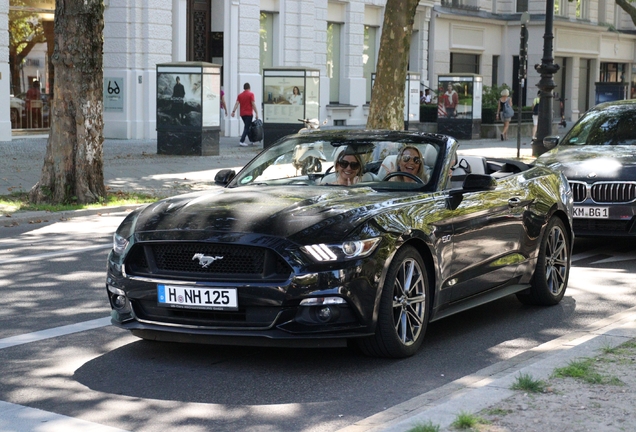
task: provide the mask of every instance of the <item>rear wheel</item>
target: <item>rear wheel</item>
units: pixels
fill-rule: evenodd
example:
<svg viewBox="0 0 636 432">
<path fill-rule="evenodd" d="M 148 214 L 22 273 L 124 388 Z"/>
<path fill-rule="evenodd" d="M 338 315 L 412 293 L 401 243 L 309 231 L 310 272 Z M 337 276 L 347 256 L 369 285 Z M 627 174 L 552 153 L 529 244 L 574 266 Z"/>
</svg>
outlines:
<svg viewBox="0 0 636 432">
<path fill-rule="evenodd" d="M 405 246 L 397 252 L 388 270 L 387 275 L 382 291 L 378 315 L 378 320 L 375 335 L 359 341 L 360 347 L 365 354 L 378 357 L 403 358 L 415 354 L 422 344 L 429 317 L 429 289 L 426 268 L 420 255 L 413 247 Z"/>
<path fill-rule="evenodd" d="M 518 299 L 524 304 L 541 305 L 556 305 L 561 301 L 567 288 L 570 266 L 570 240 L 563 222 L 557 217 L 553 217 L 547 227 L 541 243 L 538 259 L 530 289 L 517 294 Z"/>
</svg>

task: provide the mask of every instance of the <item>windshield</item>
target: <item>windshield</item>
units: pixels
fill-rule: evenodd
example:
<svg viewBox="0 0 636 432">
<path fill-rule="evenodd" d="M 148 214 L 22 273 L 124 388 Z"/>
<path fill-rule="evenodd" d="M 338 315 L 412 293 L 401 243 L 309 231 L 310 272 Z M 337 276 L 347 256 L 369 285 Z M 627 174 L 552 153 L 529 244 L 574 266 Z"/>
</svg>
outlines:
<svg viewBox="0 0 636 432">
<path fill-rule="evenodd" d="M 412 140 L 413 136 L 392 137 L 369 135 L 354 136 L 344 135 L 316 135 L 309 134 L 293 136 L 266 149 L 244 168 L 230 184 L 230 188 L 257 184 L 262 185 L 314 185 L 335 187 L 346 186 L 367 186 L 398 189 L 421 188 L 434 183 L 433 174 L 438 163 L 441 141 L 431 140 Z M 386 178 L 390 173 L 398 173 Z"/>
<path fill-rule="evenodd" d="M 563 139 L 562 144 L 567 145 L 636 145 L 636 133 L 634 133 L 636 122 L 636 109 L 633 107 L 622 105 L 620 106 L 610 107 L 600 110 L 593 110 L 585 114 L 582 118 Z"/>
</svg>

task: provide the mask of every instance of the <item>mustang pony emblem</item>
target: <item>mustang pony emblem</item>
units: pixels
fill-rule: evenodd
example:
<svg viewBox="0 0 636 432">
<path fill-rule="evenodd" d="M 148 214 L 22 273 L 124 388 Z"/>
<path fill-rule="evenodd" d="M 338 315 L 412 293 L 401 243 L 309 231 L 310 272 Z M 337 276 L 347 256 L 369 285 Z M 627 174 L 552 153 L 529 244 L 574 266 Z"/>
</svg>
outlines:
<svg viewBox="0 0 636 432">
<path fill-rule="evenodd" d="M 203 268 L 206 268 L 216 260 L 223 259 L 223 256 L 207 256 L 201 253 L 196 253 L 192 258 L 192 260 L 198 259 L 200 264 Z"/>
</svg>

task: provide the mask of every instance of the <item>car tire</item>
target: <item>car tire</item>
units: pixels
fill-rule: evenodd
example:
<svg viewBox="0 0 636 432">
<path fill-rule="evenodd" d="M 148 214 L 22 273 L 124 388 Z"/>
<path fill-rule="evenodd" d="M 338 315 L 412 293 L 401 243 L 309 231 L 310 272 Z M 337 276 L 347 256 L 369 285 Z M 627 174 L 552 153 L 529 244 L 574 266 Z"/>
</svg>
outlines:
<svg viewBox="0 0 636 432">
<path fill-rule="evenodd" d="M 571 263 L 570 259 L 571 241 L 564 224 L 558 217 L 553 217 L 546 228 L 544 235 L 541 241 L 538 259 L 533 277 L 531 281 L 531 288 L 517 294 L 517 298 L 524 304 L 549 306 L 558 304 L 562 299 L 566 291 Z"/>
<path fill-rule="evenodd" d="M 359 346 L 366 355 L 377 357 L 402 358 L 415 354 L 421 346 L 429 319 L 429 286 L 426 268 L 420 255 L 414 247 L 404 246 L 396 254 L 388 269 L 381 295 L 375 335 L 359 340 Z"/>
</svg>

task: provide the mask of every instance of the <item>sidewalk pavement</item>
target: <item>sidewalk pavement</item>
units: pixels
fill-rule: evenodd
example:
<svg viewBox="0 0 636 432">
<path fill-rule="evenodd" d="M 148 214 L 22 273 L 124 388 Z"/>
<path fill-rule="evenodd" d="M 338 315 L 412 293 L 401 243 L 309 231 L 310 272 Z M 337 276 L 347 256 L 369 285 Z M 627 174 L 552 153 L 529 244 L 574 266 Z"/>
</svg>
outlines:
<svg viewBox="0 0 636 432">
<path fill-rule="evenodd" d="M 636 307 L 601 321 L 581 331 L 564 336 L 400 404 L 345 428 L 342 432 L 368 432 L 372 431 L 401 432 L 408 431 L 417 423 L 431 422 L 445 428 L 451 424 L 460 411 L 475 412 L 496 404 L 512 394 L 510 386 L 520 373 L 531 374 L 534 379 L 546 379 L 556 367 L 565 366 L 573 358 L 592 355 L 595 350 L 619 344 L 636 337 Z M 105 183 L 110 190 L 147 192 L 159 196 L 168 196 L 196 190 L 214 187 L 213 179 L 216 172 L 223 168 L 240 168 L 257 154 L 261 147 L 239 147 L 237 138 L 222 137 L 220 141 L 220 156 L 168 156 L 156 154 L 156 140 L 104 140 L 104 167 Z M 29 190 L 39 179 L 45 152 L 47 140 L 45 136 L 15 139 L 10 142 L 0 142 L 0 195 Z M 460 142 L 460 153 L 483 155 L 489 157 L 513 158 L 517 156 L 517 142 L 514 138 L 506 141 L 481 139 Z M 58 220 L 82 215 L 120 211 L 120 208 L 57 213 L 34 212 L 0 216 L 11 224 L 26 223 L 30 221 Z M 524 137 L 519 147 L 521 158 L 532 159 L 530 140 Z"/>
</svg>

